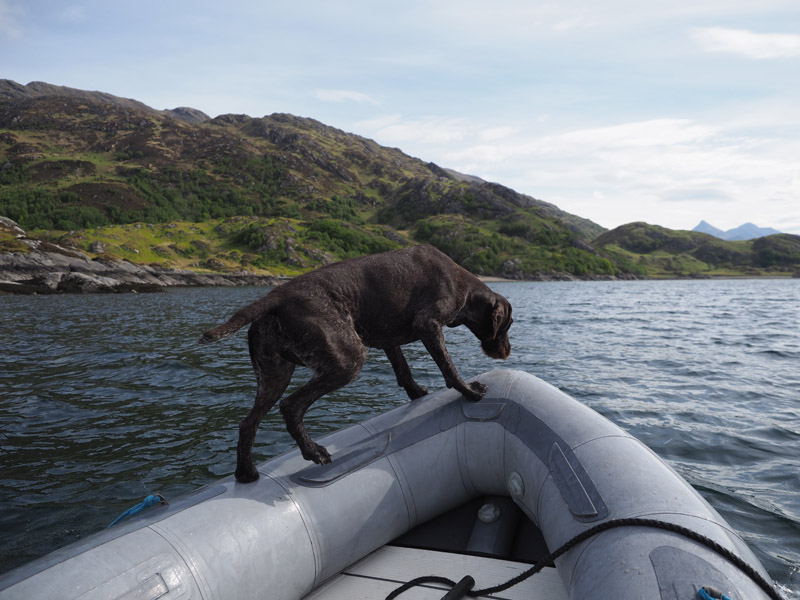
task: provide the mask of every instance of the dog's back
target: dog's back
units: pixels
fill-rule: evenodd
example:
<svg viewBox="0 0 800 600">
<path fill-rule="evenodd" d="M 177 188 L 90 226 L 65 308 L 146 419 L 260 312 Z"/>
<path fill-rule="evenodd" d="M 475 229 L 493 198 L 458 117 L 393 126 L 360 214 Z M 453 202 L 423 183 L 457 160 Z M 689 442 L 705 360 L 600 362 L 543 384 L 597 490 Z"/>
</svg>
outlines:
<svg viewBox="0 0 800 600">
<path fill-rule="evenodd" d="M 379 348 L 406 343 L 403 339 L 386 340 L 393 330 L 408 332 L 411 321 L 423 305 L 439 301 L 451 302 L 456 313 L 463 301 L 465 287 L 477 281 L 476 277 L 458 265 L 442 252 L 430 245 L 418 245 L 403 249 L 351 259 L 325 266 L 297 277 L 273 289 L 270 293 L 236 312 L 228 322 L 203 333 L 200 343 L 209 343 L 230 335 L 242 327 L 266 315 L 278 311 L 288 318 L 298 311 L 315 313 L 322 317 L 329 311 L 349 314 L 366 345 Z"/>
</svg>

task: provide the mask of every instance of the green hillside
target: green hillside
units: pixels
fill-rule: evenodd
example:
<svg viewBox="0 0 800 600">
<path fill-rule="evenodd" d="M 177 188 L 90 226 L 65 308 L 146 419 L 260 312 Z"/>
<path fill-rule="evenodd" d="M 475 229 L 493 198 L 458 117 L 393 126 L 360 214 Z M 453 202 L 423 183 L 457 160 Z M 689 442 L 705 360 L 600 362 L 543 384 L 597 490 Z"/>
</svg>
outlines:
<svg viewBox="0 0 800 600">
<path fill-rule="evenodd" d="M 623 268 L 650 277 L 688 277 L 786 275 L 800 274 L 800 235 L 778 234 L 747 241 L 724 241 L 708 234 L 691 231 L 678 231 L 640 222 L 636 222 L 605 232 L 593 240 L 593 245 L 601 249 Z"/>
<path fill-rule="evenodd" d="M 0 213 L 41 237 L 53 238 L 86 251 L 99 250 L 113 257 L 198 268 L 259 269 L 283 273 L 300 272 L 332 260 L 392 248 L 416 241 L 431 241 L 452 252 L 459 261 L 482 274 L 527 277 L 556 270 L 577 275 L 616 273 L 614 264 L 575 244 L 602 231 L 601 226 L 499 185 L 476 180 L 465 181 L 432 164 L 309 119 L 280 114 L 259 118 L 231 114 L 204 120 L 194 112 L 188 122 L 176 111 L 155 111 L 133 101 L 46 85 L 35 89 L 5 82 L 5 94 L 0 83 Z M 193 222 L 194 247 L 170 238 Z M 148 237 L 127 226 L 136 223 L 147 224 Z M 457 247 L 446 239 L 458 234 L 460 238 Z"/>
<path fill-rule="evenodd" d="M 33 236 L 73 246 L 91 255 L 194 269 L 248 271 L 295 274 L 334 260 L 420 242 L 431 242 L 477 274 L 517 278 L 662 276 L 714 272 L 722 255 L 733 273 L 798 270 L 791 240 L 769 242 L 760 250 L 724 242 L 700 244 L 706 251 L 667 246 L 656 249 L 632 241 L 630 230 L 607 232 L 597 224 L 503 186 L 458 174 L 310 119 L 280 113 L 256 119 L 245 115 L 223 115 L 213 119 L 191 108 L 156 111 L 136 101 L 39 83 L 26 86 L 0 79 L 0 215 L 15 220 Z M 0 251 L 23 251 L 28 247 L 6 233 Z M 760 251 L 760 262 L 746 258 Z"/>
</svg>

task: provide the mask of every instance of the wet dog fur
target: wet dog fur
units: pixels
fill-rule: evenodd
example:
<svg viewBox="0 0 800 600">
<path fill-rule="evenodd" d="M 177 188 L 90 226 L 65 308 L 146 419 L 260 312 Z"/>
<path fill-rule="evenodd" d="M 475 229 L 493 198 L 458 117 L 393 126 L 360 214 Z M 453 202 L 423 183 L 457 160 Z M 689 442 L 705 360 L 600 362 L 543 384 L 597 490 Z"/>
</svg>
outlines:
<svg viewBox="0 0 800 600">
<path fill-rule="evenodd" d="M 482 399 L 487 387 L 476 380 L 467 385 L 459 376 L 445 345 L 442 327 L 465 325 L 478 339 L 484 352 L 494 359 L 506 359 L 510 353 L 508 331 L 512 321 L 509 302 L 433 246 L 421 245 L 332 264 L 295 278 L 271 290 L 267 295 L 238 311 L 226 323 L 204 333 L 199 341 L 206 344 L 227 336 L 249 323 L 248 347 L 258 383 L 256 399 L 250 412 L 240 423 L 235 478 L 244 484 L 260 477 L 251 457 L 257 427 L 266 413 L 280 399 L 287 387 L 297 364 L 312 369 L 312 378 L 278 404 L 287 428 L 306 459 L 322 465 L 332 460 L 327 450 L 309 437 L 302 420 L 308 408 L 319 398 L 355 380 L 365 360 L 368 348 L 383 349 L 392 365 L 398 383 L 413 401 L 429 393 L 414 380 L 400 346 L 419 340 L 434 359 L 448 387 L 456 389 L 472 402 Z"/>
</svg>

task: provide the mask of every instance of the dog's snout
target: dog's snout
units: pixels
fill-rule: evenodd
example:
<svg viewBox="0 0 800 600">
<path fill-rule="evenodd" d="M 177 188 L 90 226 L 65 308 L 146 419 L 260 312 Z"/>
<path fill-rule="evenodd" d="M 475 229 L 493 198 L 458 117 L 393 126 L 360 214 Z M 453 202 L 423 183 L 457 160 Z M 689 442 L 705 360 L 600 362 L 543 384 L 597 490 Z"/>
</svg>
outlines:
<svg viewBox="0 0 800 600">
<path fill-rule="evenodd" d="M 508 338 L 492 338 L 481 343 L 482 349 L 487 356 L 494 359 L 505 360 L 510 356 L 511 350 L 510 344 Z"/>
</svg>

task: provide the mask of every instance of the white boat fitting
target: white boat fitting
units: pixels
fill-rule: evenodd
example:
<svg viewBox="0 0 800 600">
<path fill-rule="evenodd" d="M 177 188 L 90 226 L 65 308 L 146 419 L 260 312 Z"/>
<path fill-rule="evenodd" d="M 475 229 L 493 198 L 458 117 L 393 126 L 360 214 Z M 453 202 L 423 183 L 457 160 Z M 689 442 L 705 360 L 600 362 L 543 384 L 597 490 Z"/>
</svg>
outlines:
<svg viewBox="0 0 800 600">
<path fill-rule="evenodd" d="M 528 373 L 497 369 L 477 377 L 490 388 L 481 402 L 467 402 L 455 391 L 445 389 L 320 439 L 333 455 L 332 464 L 311 465 L 296 450 L 259 464 L 260 480 L 244 485 L 228 478 L 0 576 L 0 599 L 170 599 L 276 599 L 383 598 L 404 582 L 422 575 L 441 575 L 456 581 L 471 574 L 477 590 L 500 585 L 582 533 L 587 537 L 564 552 L 551 567 L 494 597 L 512 598 L 629 599 L 693 599 L 702 588 L 722 590 L 732 600 L 775 598 L 767 573 L 740 536 L 690 485 L 645 445 L 591 409 Z M 406 591 L 400 598 L 441 598 L 449 586 L 429 583 Z"/>
</svg>

